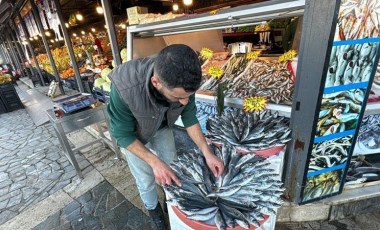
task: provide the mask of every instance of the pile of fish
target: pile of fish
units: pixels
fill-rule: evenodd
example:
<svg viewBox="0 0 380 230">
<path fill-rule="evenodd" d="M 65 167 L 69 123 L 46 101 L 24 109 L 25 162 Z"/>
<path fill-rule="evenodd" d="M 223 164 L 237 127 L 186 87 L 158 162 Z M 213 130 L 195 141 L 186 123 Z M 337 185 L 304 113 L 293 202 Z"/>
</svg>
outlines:
<svg viewBox="0 0 380 230">
<path fill-rule="evenodd" d="M 231 108 L 226 110 L 220 117 L 216 115 L 208 119 L 206 127 L 208 131 L 206 137 L 213 141 L 226 141 L 231 145 L 235 146 L 242 150 L 251 151 L 267 149 L 272 147 L 285 145 L 290 139 L 290 130 L 288 124 L 288 120 L 284 117 L 278 116 L 278 112 L 271 113 L 270 111 L 266 111 L 258 113 L 247 113 L 240 109 L 235 108 Z"/>
<path fill-rule="evenodd" d="M 262 60 L 255 60 L 248 68 L 246 72 L 233 80 L 229 86 L 225 96 L 230 97 L 235 97 L 242 98 L 252 96 L 265 96 L 272 102 L 277 104 L 281 103 L 286 104 L 291 104 L 294 90 L 294 82 L 289 71 L 284 63 L 264 61 Z"/>
<path fill-rule="evenodd" d="M 360 128 L 357 140 L 357 147 L 358 147 L 364 151 L 367 150 L 375 150 L 380 148 L 380 114 L 376 114 L 374 115 L 369 115 L 364 117 L 360 126 Z"/>
<path fill-rule="evenodd" d="M 225 64 L 223 68 L 224 74 L 222 77 L 217 79 L 213 77 L 210 78 L 205 82 L 201 85 L 200 90 L 205 91 L 205 90 L 209 90 L 216 91 L 218 84 L 223 83 L 227 83 L 228 86 L 233 80 L 233 79 L 240 75 L 245 69 L 247 66 L 249 62 L 245 55 L 240 56 L 236 55 L 232 57 L 231 57 L 227 63 Z"/>
<path fill-rule="evenodd" d="M 364 82 L 369 81 L 372 72 L 373 66 L 373 62 L 376 55 L 378 46 L 377 43 L 366 43 L 362 44 L 357 44 L 337 46 L 333 46 L 332 49 L 329 62 L 329 66 L 326 78 L 325 88 L 326 87 L 345 85 L 353 83 Z"/>
<path fill-rule="evenodd" d="M 333 171 L 325 173 L 319 175 L 308 178 L 306 185 L 303 192 L 303 201 L 311 200 L 317 198 L 324 196 L 330 195 L 339 191 L 341 178 L 341 171 Z"/>
<path fill-rule="evenodd" d="M 347 160 L 348 155 L 348 151 L 351 146 L 351 142 L 352 136 L 347 136 L 349 137 L 344 137 L 323 142 L 318 143 L 314 145 L 311 155 L 309 167 L 308 171 L 316 171 L 331 167 L 337 165 L 345 163 Z"/>
<path fill-rule="evenodd" d="M 215 115 L 217 112 L 217 110 L 215 106 L 209 103 L 196 101 L 196 103 L 197 111 L 196 116 L 199 121 L 199 123 L 203 132 L 206 133 L 207 129 L 206 130 L 206 125 L 207 119 L 211 116 Z"/>
<path fill-rule="evenodd" d="M 213 147 L 214 153 L 223 160 L 225 167 L 223 174 L 219 177 L 215 177 L 209 169 L 202 154 L 198 151 L 181 155 L 171 166 L 181 181 L 182 186 L 172 185 L 163 186 L 168 197 L 167 203 L 176 206 L 190 219 L 216 225 L 219 229 L 233 228 L 237 225 L 249 230 L 250 224 L 259 227 L 260 225 L 259 221 L 265 220 L 265 215 L 275 214 L 275 208 L 278 208 L 283 202 L 280 197 L 284 190 L 282 187 L 282 182 L 278 180 L 278 174 L 274 173 L 274 170 L 269 168 L 270 163 L 266 161 L 262 158 L 251 154 L 242 155 L 237 153 L 235 148 L 225 144 L 220 148 Z"/>
<path fill-rule="evenodd" d="M 335 92 L 336 93 L 324 94 L 323 97 L 321 106 L 321 110 L 319 113 L 319 119 L 317 125 L 316 136 L 324 136 L 349 130 L 356 128 L 357 122 L 361 108 L 361 103 L 363 102 L 365 93 L 364 89 L 354 89 L 354 90 Z"/>
<path fill-rule="evenodd" d="M 196 115 L 198 119 L 199 120 L 203 120 L 208 119 L 208 117 L 215 115 L 217 111 L 215 106 L 209 103 L 205 102 L 196 101 L 197 112 Z"/>
<path fill-rule="evenodd" d="M 346 180 L 346 184 L 353 184 L 373 181 L 380 180 L 380 167 L 377 167 L 372 164 L 365 159 L 365 156 L 361 155 L 355 158 L 351 159 L 348 171 L 347 172 Z"/>
<path fill-rule="evenodd" d="M 374 0 L 342 0 L 339 14 L 338 18 L 339 24 L 339 36 L 341 40 L 347 40 L 363 38 L 370 37 L 379 37 L 380 33 L 380 1 Z"/>
</svg>

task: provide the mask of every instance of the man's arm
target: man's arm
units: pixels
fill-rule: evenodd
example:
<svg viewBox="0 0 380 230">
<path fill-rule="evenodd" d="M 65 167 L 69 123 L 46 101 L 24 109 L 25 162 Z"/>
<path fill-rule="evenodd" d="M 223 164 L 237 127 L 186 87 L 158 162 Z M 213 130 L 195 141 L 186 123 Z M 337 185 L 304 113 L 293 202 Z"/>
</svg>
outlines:
<svg viewBox="0 0 380 230">
<path fill-rule="evenodd" d="M 181 186 L 180 180 L 177 178 L 173 170 L 165 163 L 161 160 L 142 144 L 142 142 L 137 139 L 126 148 L 132 153 L 149 164 L 152 169 L 157 183 L 161 185 L 167 184 L 171 185 L 173 180 L 178 186 Z"/>
<path fill-rule="evenodd" d="M 180 185 L 180 182 L 173 172 L 169 166 L 168 166 L 156 156 L 137 139 L 135 127 L 135 119 L 127 104 L 121 99 L 114 86 L 112 84 L 111 89 L 110 98 L 110 102 L 107 107 L 108 114 L 110 122 L 110 132 L 112 136 L 116 138 L 117 143 L 120 147 L 127 148 L 130 152 L 146 162 L 152 167 L 157 183 L 162 184 L 171 184 L 173 180 L 177 185 Z"/>
<path fill-rule="evenodd" d="M 215 176 L 221 176 L 223 172 L 224 168 L 224 166 L 222 160 L 218 158 L 215 154 L 211 152 L 208 145 L 202 132 L 199 124 L 198 123 L 186 128 L 187 133 L 194 142 L 202 152 L 204 155 L 208 166 Z"/>
<path fill-rule="evenodd" d="M 190 137 L 202 152 L 204 155 L 207 163 L 209 167 L 215 176 L 219 176 L 223 173 L 224 168 L 222 160 L 213 154 L 209 148 L 204 136 L 199 125 L 198 119 L 196 118 L 196 114 L 195 95 L 193 95 L 189 98 L 189 102 L 184 109 L 181 115 L 181 118 L 186 130 Z"/>
</svg>

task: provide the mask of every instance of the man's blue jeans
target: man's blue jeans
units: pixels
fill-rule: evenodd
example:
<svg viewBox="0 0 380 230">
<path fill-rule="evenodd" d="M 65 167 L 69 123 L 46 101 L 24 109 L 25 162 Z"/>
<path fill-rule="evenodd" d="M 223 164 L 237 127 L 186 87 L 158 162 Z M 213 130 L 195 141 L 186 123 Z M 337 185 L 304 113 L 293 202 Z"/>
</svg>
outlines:
<svg viewBox="0 0 380 230">
<path fill-rule="evenodd" d="M 121 152 L 125 154 L 130 170 L 136 181 L 136 184 L 140 194 L 140 196 L 147 210 L 154 210 L 158 203 L 158 196 L 156 188 L 155 178 L 151 167 L 147 163 L 136 156 L 125 148 L 121 148 Z M 168 165 L 176 159 L 177 157 L 173 133 L 172 129 L 166 128 L 159 129 L 150 142 L 144 145 L 149 149 L 157 156 Z"/>
</svg>

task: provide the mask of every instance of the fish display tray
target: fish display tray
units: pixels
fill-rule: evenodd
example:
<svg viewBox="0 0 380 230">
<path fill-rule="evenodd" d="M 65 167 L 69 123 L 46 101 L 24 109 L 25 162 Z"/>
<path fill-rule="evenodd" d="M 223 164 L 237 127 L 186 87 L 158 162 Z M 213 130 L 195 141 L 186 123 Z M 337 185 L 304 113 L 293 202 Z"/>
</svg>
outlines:
<svg viewBox="0 0 380 230">
<path fill-rule="evenodd" d="M 170 206 L 168 207 L 169 213 L 169 217 L 171 221 L 170 223 L 176 222 L 179 225 L 179 224 L 186 225 L 181 227 L 181 229 L 186 230 L 191 230 L 189 229 L 202 230 L 217 230 L 218 228 L 214 225 L 208 224 L 204 222 L 196 221 L 187 218 L 185 214 L 176 207 L 174 206 Z M 251 224 L 249 230 L 264 229 L 270 229 L 270 227 L 268 226 L 263 226 L 269 224 L 269 220 L 268 222 L 270 216 L 266 215 L 264 215 L 264 220 L 260 221 L 259 220 L 260 226 L 260 228 L 257 228 Z M 237 226 L 233 228 L 228 227 L 225 229 L 230 230 L 241 230 L 245 229 L 240 226 Z M 176 227 L 174 223 L 173 229 L 178 229 L 181 226 L 177 226 Z M 189 228 L 186 229 L 186 226 Z M 175 219 L 177 220 L 172 220 Z"/>
</svg>

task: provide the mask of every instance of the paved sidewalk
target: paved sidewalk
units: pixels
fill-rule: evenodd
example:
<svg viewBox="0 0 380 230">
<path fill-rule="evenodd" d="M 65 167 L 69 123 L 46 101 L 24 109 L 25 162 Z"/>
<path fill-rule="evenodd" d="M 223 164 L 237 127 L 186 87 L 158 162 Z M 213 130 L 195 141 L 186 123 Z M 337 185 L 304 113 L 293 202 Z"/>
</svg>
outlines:
<svg viewBox="0 0 380 230">
<path fill-rule="evenodd" d="M 54 130 L 50 123 L 36 126 L 25 109 L 0 115 L 0 229 L 8 230 L 13 229 L 134 229 L 150 229 L 150 223 L 147 216 L 141 209 L 143 208 L 133 179 L 125 162 L 115 159 L 115 154 L 100 143 L 88 147 L 75 155 L 84 174 L 84 180 L 79 179 L 74 169 L 64 155 Z M 69 138 L 74 147 L 95 139 L 88 132 L 82 130 L 70 133 Z M 19 93 L 26 93 L 29 89 L 21 85 L 18 89 Z"/>
</svg>

